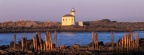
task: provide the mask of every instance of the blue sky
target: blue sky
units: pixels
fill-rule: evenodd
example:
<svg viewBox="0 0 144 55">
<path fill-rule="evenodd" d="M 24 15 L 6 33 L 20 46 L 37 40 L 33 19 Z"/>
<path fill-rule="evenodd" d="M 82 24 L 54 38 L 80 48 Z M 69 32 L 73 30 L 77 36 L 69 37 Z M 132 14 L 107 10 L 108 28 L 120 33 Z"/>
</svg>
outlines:
<svg viewBox="0 0 144 55">
<path fill-rule="evenodd" d="M 66 14 L 70 13 L 70 9 L 73 8 L 75 8 L 76 12 L 76 21 L 92 21 L 102 19 L 108 19 L 113 20 L 126 22 L 130 22 L 134 21 L 136 22 L 138 21 L 143 22 L 144 20 L 144 0 L 0 0 L 0 22 L 9 21 L 27 20 L 42 21 L 50 21 L 48 20 L 55 22 L 59 22 L 61 21 L 61 17 Z"/>
</svg>

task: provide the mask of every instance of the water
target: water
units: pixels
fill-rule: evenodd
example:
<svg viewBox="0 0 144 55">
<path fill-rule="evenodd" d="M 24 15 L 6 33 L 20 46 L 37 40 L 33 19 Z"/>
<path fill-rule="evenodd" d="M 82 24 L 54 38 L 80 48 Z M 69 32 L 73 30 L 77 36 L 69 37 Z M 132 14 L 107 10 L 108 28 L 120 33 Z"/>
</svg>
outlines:
<svg viewBox="0 0 144 55">
<path fill-rule="evenodd" d="M 59 46 L 63 44 L 67 46 L 69 46 L 75 44 L 85 45 L 90 43 L 92 38 L 91 37 L 91 32 L 59 32 L 57 33 L 58 43 L 57 41 L 58 45 Z M 12 40 L 13 42 L 13 39 L 14 33 L 0 33 L 0 45 L 9 45 Z M 99 37 L 98 36 L 98 41 L 103 41 L 104 43 L 109 42 L 111 42 L 111 32 L 97 32 Z M 114 42 L 117 42 L 124 34 L 124 32 L 115 32 L 114 37 L 115 35 Z M 134 35 L 133 39 L 135 37 L 136 33 L 139 33 L 139 37 L 142 38 L 144 38 L 144 31 L 137 31 L 133 32 L 133 37 Z M 16 33 L 17 37 L 16 40 L 18 44 L 18 40 L 19 42 L 20 40 L 24 35 L 24 33 Z M 29 39 L 29 40 L 33 38 L 31 37 L 33 37 L 35 33 L 26 33 L 27 39 Z M 45 32 L 41 33 L 43 41 L 44 39 L 45 33 L 43 33 Z M 52 34 L 52 38 L 53 40 L 52 40 L 54 44 L 54 34 L 53 32 Z"/>
</svg>

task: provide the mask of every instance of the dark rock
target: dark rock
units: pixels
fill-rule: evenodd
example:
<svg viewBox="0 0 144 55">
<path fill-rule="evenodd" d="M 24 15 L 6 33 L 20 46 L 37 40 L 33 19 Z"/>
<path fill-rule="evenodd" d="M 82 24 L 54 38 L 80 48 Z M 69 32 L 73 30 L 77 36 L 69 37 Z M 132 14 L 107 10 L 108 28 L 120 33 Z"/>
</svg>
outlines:
<svg viewBox="0 0 144 55">
<path fill-rule="evenodd" d="M 60 49 L 64 49 L 65 47 L 66 46 L 62 45 L 61 44 Z"/>
<path fill-rule="evenodd" d="M 81 46 L 79 44 L 75 44 L 71 46 L 75 49 L 77 49 Z"/>
<path fill-rule="evenodd" d="M 1 50 L 4 50 L 10 47 L 8 46 L 3 45 L 1 46 L 0 47 Z"/>
<path fill-rule="evenodd" d="M 0 50 L 0 55 L 6 54 L 7 52 L 3 50 Z"/>
</svg>

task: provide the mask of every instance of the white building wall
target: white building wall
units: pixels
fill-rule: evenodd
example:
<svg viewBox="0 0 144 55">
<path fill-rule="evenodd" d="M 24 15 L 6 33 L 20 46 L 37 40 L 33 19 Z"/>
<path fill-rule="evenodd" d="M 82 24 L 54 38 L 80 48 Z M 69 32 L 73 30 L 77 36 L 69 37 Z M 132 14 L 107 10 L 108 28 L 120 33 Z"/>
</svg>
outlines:
<svg viewBox="0 0 144 55">
<path fill-rule="evenodd" d="M 62 26 L 64 26 L 75 25 L 75 21 L 74 17 L 62 17 Z"/>
<path fill-rule="evenodd" d="M 79 27 L 80 26 L 83 26 L 83 22 L 78 22 Z"/>
</svg>

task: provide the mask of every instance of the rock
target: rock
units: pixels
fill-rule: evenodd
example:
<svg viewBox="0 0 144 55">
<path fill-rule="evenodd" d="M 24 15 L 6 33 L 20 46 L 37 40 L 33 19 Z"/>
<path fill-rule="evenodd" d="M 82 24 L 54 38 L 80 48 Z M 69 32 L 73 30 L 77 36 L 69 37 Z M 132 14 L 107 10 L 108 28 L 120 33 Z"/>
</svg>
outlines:
<svg viewBox="0 0 144 55">
<path fill-rule="evenodd" d="M 92 52 L 88 51 L 86 51 L 86 54 L 88 54 L 92 55 Z"/>
<path fill-rule="evenodd" d="M 72 47 L 76 49 L 77 49 L 81 46 L 77 44 L 76 44 L 75 43 Z"/>
<path fill-rule="evenodd" d="M 14 47 L 14 42 L 13 41 L 9 43 L 11 44 L 9 45 L 11 49 L 12 48 Z"/>
<path fill-rule="evenodd" d="M 109 47 L 113 44 L 111 42 L 106 42 L 105 46 Z"/>
<path fill-rule="evenodd" d="M 64 49 L 65 47 L 66 46 L 62 45 L 61 44 L 60 49 Z"/>
<path fill-rule="evenodd" d="M 98 42 L 98 45 L 104 46 L 104 45 L 103 41 L 99 41 L 101 42 Z M 90 48 L 92 46 L 92 42 L 88 44 Z"/>
<path fill-rule="evenodd" d="M 0 47 L 1 50 L 4 50 L 10 47 L 8 46 L 3 45 L 1 46 Z"/>
<path fill-rule="evenodd" d="M 7 52 L 3 50 L 0 50 L 0 55 L 2 54 L 6 54 Z"/>
</svg>

